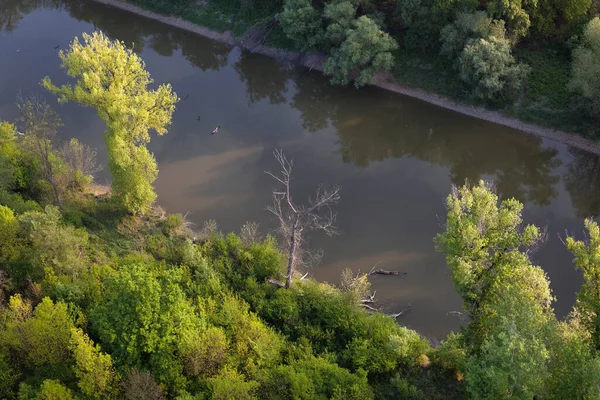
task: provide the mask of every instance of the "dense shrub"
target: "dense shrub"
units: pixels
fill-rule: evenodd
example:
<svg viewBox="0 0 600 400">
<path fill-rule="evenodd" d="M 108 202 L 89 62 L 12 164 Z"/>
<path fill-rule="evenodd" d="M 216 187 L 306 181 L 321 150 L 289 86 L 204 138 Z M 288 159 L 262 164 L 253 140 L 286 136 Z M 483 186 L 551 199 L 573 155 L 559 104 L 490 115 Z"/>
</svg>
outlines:
<svg viewBox="0 0 600 400">
<path fill-rule="evenodd" d="M 352 80 L 357 88 L 371 82 L 373 75 L 377 72 L 390 70 L 393 65 L 393 57 L 392 52 L 398 47 L 396 42 L 386 33 L 381 30 L 373 20 L 366 16 L 362 16 L 353 22 L 352 27 L 346 31 L 346 38 L 339 48 L 333 50 L 324 67 L 324 72 L 332 77 L 331 82 L 339 84 L 347 84 Z"/>
<path fill-rule="evenodd" d="M 529 67 L 517 63 L 511 54 L 510 43 L 505 39 L 500 39 L 493 37 L 485 39 L 469 39 L 459 59 L 460 65 L 460 77 L 471 89 L 472 95 L 476 98 L 484 100 L 497 100 L 514 98 L 518 94 L 522 84 L 529 71 Z"/>
<path fill-rule="evenodd" d="M 504 39 L 505 32 L 504 27 L 504 21 L 495 21 L 488 17 L 486 12 L 482 11 L 477 11 L 473 13 L 459 13 L 453 23 L 448 25 L 442 29 L 440 37 L 441 43 L 441 47 L 440 54 L 447 56 L 452 59 L 456 58 L 465 47 L 469 39 L 478 38 L 487 38 L 492 36 L 498 39 Z"/>
<path fill-rule="evenodd" d="M 312 49 L 320 44 L 323 36 L 322 17 L 321 13 L 314 8 L 310 0 L 285 0 L 283 10 L 277 17 L 280 24 L 287 37 L 293 41 L 298 49 L 304 51 Z"/>
<path fill-rule="evenodd" d="M 581 43 L 573 52 L 572 75 L 570 86 L 572 90 L 578 93 L 588 101 L 590 114 L 600 115 L 600 61 L 600 27 L 600 18 L 596 17 L 587 24 Z"/>
</svg>

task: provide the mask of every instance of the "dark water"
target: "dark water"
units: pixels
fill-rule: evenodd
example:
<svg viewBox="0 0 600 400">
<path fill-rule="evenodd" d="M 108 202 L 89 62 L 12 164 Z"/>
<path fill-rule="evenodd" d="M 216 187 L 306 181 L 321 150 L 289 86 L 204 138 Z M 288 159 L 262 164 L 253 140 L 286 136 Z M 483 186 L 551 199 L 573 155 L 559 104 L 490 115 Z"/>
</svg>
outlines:
<svg viewBox="0 0 600 400">
<path fill-rule="evenodd" d="M 367 271 L 373 266 L 407 272 L 406 277 L 372 277 L 373 287 L 381 304 L 391 312 L 412 305 L 412 309 L 398 321 L 429 336 L 440 338 L 460 325 L 460 320 L 448 313 L 460 309 L 462 303 L 455 293 L 442 256 L 434 252 L 432 241 L 445 214 L 444 201 L 452 185 L 482 179 L 494 180 L 502 197 L 514 196 L 525 203 L 525 221 L 548 227 L 548 242 L 534 257 L 548 272 L 557 301 L 555 307 L 559 316 L 568 313 L 581 280 L 559 238 L 567 230 L 582 236 L 582 217 L 598 214 L 600 207 L 600 162 L 596 156 L 513 130 L 460 115 L 421 102 L 370 88 L 358 90 L 330 86 L 322 76 L 230 47 L 92 2 L 0 1 L 0 118 L 11 120 L 15 115 L 14 100 L 18 92 L 44 92 L 37 82 L 47 74 L 58 84 L 67 79 L 59 67 L 56 45 L 65 49 L 74 36 L 97 29 L 135 46 L 157 82 L 170 81 L 181 98 L 168 136 L 154 138 L 150 146 L 159 163 L 160 175 L 156 184 L 160 202 L 169 212 L 188 212 L 196 224 L 215 218 L 223 231 L 237 230 L 245 221 L 258 221 L 266 233 L 276 226 L 264 208 L 269 201 L 273 183 L 263 172 L 276 167 L 271 152 L 280 147 L 295 160 L 295 191 L 299 197 L 306 196 L 320 183 L 342 185 L 342 201 L 337 208 L 342 237 L 312 237 L 325 252 L 323 262 L 311 272 L 315 278 L 337 284 L 342 268 Z M 64 138 L 75 136 L 98 149 L 104 160 L 103 124 L 94 111 L 70 104 L 57 106 L 65 121 Z M 222 127 L 218 135 L 209 134 L 217 124 Z"/>
</svg>

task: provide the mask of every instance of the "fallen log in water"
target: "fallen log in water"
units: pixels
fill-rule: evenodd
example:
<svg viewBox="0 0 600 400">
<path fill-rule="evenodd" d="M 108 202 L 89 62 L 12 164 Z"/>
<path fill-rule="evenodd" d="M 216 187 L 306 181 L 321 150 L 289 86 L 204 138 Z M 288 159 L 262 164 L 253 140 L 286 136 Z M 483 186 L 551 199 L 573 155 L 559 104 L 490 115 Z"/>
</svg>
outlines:
<svg viewBox="0 0 600 400">
<path fill-rule="evenodd" d="M 375 269 L 377 270 L 373 270 L 367 275 L 377 275 L 375 274 L 384 275 L 397 275 L 404 276 L 408 273 L 405 272 L 395 271 L 386 270 L 382 269 Z"/>
</svg>

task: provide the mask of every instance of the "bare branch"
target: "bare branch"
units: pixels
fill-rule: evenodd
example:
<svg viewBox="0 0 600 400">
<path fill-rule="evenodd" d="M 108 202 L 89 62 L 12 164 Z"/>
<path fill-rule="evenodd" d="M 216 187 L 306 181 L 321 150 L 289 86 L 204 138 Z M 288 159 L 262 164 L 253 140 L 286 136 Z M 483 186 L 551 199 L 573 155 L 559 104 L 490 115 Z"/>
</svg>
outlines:
<svg viewBox="0 0 600 400">
<path fill-rule="evenodd" d="M 330 235 L 336 234 L 337 230 L 333 227 L 337 217 L 330 207 L 340 201 L 340 187 L 329 189 L 322 186 L 318 188 L 314 201 L 309 199 L 308 205 L 297 205 L 293 200 L 291 193 L 291 185 L 293 165 L 293 161 L 285 156 L 281 148 L 272 152 L 281 169 L 277 175 L 269 171 L 264 172 L 284 187 L 272 191 L 273 203 L 265 208 L 277 218 L 279 225 L 278 232 L 282 235 L 284 249 L 288 256 L 288 266 L 286 287 L 290 286 L 294 271 L 299 265 L 313 265 L 316 261 L 320 261 L 321 254 L 307 251 L 303 239 L 303 232 L 314 230 L 321 230 Z"/>
</svg>

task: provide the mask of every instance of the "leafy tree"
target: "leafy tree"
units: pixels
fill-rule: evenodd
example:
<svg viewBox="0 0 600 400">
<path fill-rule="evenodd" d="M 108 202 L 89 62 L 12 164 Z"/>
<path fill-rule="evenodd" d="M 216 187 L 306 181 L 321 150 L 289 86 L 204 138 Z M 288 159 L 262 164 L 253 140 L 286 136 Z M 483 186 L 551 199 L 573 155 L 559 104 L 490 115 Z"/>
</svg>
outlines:
<svg viewBox="0 0 600 400">
<path fill-rule="evenodd" d="M 325 33 L 325 38 L 329 45 L 335 47 L 339 46 L 346 38 L 347 32 L 355 18 L 356 12 L 355 6 L 349 1 L 336 1 L 338 2 L 327 3 L 324 9 L 324 16 L 328 23 Z"/>
<path fill-rule="evenodd" d="M 21 113 L 20 120 L 26 137 L 25 144 L 38 157 L 41 162 L 41 170 L 46 181 L 51 185 L 57 205 L 62 209 L 62 197 L 57 182 L 55 162 L 56 164 L 56 157 L 52 141 L 58 130 L 63 125 L 60 116 L 44 101 L 39 99 L 34 96 L 30 96 L 27 100 L 23 99 L 19 102 L 18 106 Z"/>
<path fill-rule="evenodd" d="M 529 11 L 531 22 L 531 29 L 532 33 L 539 37 L 556 40 L 565 38 L 571 33 L 572 23 L 577 22 L 588 15 L 593 4 L 593 0 L 556 0 L 554 1 L 539 1 L 536 7 L 532 7 Z"/>
<path fill-rule="evenodd" d="M 589 22 L 585 29 L 581 43 L 573 52 L 572 73 L 572 78 L 570 84 L 570 89 L 582 95 L 589 103 L 589 108 L 591 113 L 596 115 L 600 113 L 600 63 L 597 62 L 600 57 L 600 18 L 596 17 Z"/>
<path fill-rule="evenodd" d="M 7 320 L 1 334 L 2 342 L 9 350 L 18 364 L 25 370 L 42 371 L 48 367 L 52 367 L 54 376 L 69 376 L 68 367 L 71 358 L 70 345 L 70 330 L 73 325 L 65 303 L 54 303 L 46 296 L 33 312 L 30 303 L 22 299 L 21 295 L 17 294 L 10 299 L 7 314 Z"/>
<path fill-rule="evenodd" d="M 501 39 L 505 37 L 504 21 L 493 20 L 487 16 L 486 11 L 477 11 L 472 13 L 459 13 L 453 23 L 443 28 L 440 34 L 441 47 L 440 54 L 447 56 L 452 59 L 458 56 L 465 46 L 469 39 L 478 38 L 487 38 L 491 36 Z"/>
<path fill-rule="evenodd" d="M 38 393 L 35 400 L 73 400 L 74 397 L 70 389 L 69 389 L 56 380 L 45 380 L 42 384 Z"/>
<path fill-rule="evenodd" d="M 485 306 L 489 313 L 478 324 L 487 328 L 488 332 L 478 348 L 471 348 L 465 363 L 465 378 L 468 391 L 473 399 L 531 399 L 543 393 L 545 381 L 548 375 L 548 367 L 549 351 L 544 339 L 544 329 L 550 317 L 546 310 L 533 298 L 529 297 L 523 289 L 523 284 L 516 283 L 504 289 L 495 304 Z"/>
<path fill-rule="evenodd" d="M 225 364 L 227 355 L 228 345 L 227 338 L 223 329 L 215 327 L 209 327 L 206 331 L 202 332 L 197 331 L 187 332 L 184 333 L 179 343 L 179 351 L 184 363 L 184 370 L 186 374 L 192 377 L 202 375 L 200 376 L 208 377 L 216 375 L 221 367 Z"/>
<path fill-rule="evenodd" d="M 556 400 L 569 398 L 576 399 L 596 399 L 598 395 L 598 389 L 597 385 L 600 380 L 600 361 L 590 347 L 590 336 L 584 327 L 580 325 L 577 315 L 569 317 L 567 321 L 554 323 L 548 336 L 548 347 L 550 354 L 548 365 L 549 375 L 546 382 L 547 398 Z"/>
<path fill-rule="evenodd" d="M 30 250 L 29 258 L 36 269 L 59 275 L 67 275 L 74 279 L 78 278 L 86 266 L 87 258 L 88 234 L 84 229 L 77 229 L 71 226 L 63 226 L 61 213 L 56 206 L 46 206 L 45 212 L 29 212 L 22 214 L 19 218 L 22 234 L 29 240 Z"/>
<path fill-rule="evenodd" d="M 310 356 L 305 359 L 296 361 L 288 365 L 281 365 L 272 370 L 260 389 L 263 393 L 262 398 L 272 397 L 277 398 L 290 398 L 306 400 L 313 399 L 330 399 L 365 400 L 373 398 L 373 391 L 369 386 L 365 372 L 360 370 L 354 374 L 323 358 Z"/>
<path fill-rule="evenodd" d="M 531 265 L 528 256 L 522 249 L 530 248 L 540 242 L 541 234 L 538 228 L 533 225 L 521 226 L 523 205 L 515 199 L 507 199 L 498 204 L 498 198 L 490 184 L 480 180 L 478 185 L 471 188 L 466 185 L 460 188 L 455 187 L 446 200 L 446 206 L 448 213 L 444 233 L 437 235 L 435 239 L 436 250 L 444 254 L 457 292 L 465 303 L 465 309 L 475 313 L 491 291 L 501 275 L 517 267 Z"/>
<path fill-rule="evenodd" d="M 18 236 L 19 230 L 19 223 L 13 212 L 10 208 L 0 205 L 0 263 L 15 260 L 17 259 L 21 252 L 22 243 Z"/>
<path fill-rule="evenodd" d="M 16 133 L 16 129 L 14 125 L 0 120 L 0 188 L 5 189 L 12 189 L 16 179 L 15 160 L 19 152 L 15 139 Z"/>
<path fill-rule="evenodd" d="M 96 107 L 99 115 L 106 123 L 105 139 L 109 155 L 109 168 L 113 177 L 113 193 L 126 209 L 134 213 L 146 212 L 156 198 L 152 185 L 157 175 L 156 161 L 145 145 L 150 141 L 149 130 L 153 129 L 159 134 L 166 134 L 178 97 L 172 92 L 170 84 L 161 85 L 155 90 L 149 90 L 148 86 L 153 82 L 142 60 L 122 43 L 118 41 L 112 42 L 102 32 L 95 32 L 91 35 L 83 34 L 83 45 L 76 37 L 67 52 L 60 51 L 62 67 L 66 69 L 68 75 L 78 79 L 75 85 L 54 86 L 48 77 L 44 78 L 43 85 L 58 96 L 60 102 L 74 100 L 86 106 Z"/>
<path fill-rule="evenodd" d="M 73 352 L 75 363 L 73 368 L 75 375 L 78 379 L 78 386 L 82 393 L 90 398 L 95 397 L 110 398 L 114 391 L 117 378 L 110 355 L 101 352 L 99 346 L 95 345 L 81 329 L 71 328 L 71 348 Z"/>
<path fill-rule="evenodd" d="M 585 219 L 585 226 L 588 233 L 588 242 L 579 241 L 571 237 L 567 237 L 566 243 L 569 250 L 574 256 L 574 261 L 575 267 L 583 272 L 584 281 L 580 290 L 577 294 L 577 302 L 575 307 L 578 318 L 591 336 L 594 347 L 600 351 L 600 229 L 597 223 L 591 219 Z"/>
<path fill-rule="evenodd" d="M 460 78 L 471 88 L 472 94 L 476 98 L 489 100 L 498 99 L 506 99 L 515 96 L 528 73 L 529 69 L 526 65 L 518 64 L 511 54 L 511 49 L 508 40 L 492 37 L 485 39 L 469 39 L 459 59 L 460 67 Z"/>
<path fill-rule="evenodd" d="M 485 3 L 489 15 L 495 19 L 503 19 L 506 23 L 507 36 L 512 40 L 516 40 L 527 35 L 531 22 L 526 8 L 530 8 L 534 9 L 538 4 L 538 0 L 492 0 Z"/>
<path fill-rule="evenodd" d="M 285 0 L 282 12 L 277 17 L 280 24 L 287 37 L 294 41 L 299 50 L 304 51 L 309 50 L 319 45 L 322 39 L 323 31 L 321 14 L 312 5 L 311 0 Z"/>
<path fill-rule="evenodd" d="M 135 263 L 122 266 L 118 275 L 106 278 L 103 297 L 98 305 L 90 312 L 90 322 L 97 333 L 103 348 L 109 352 L 117 365 L 123 370 L 134 368 L 148 368 L 162 383 L 174 386 L 182 385 L 184 381 L 181 374 L 183 366 L 176 356 L 177 345 L 183 332 L 196 330 L 201 328 L 202 323 L 186 300 L 185 295 L 178 283 L 180 276 L 175 270 L 162 272 L 156 267 Z"/>
<path fill-rule="evenodd" d="M 471 321 L 463 338 L 466 352 L 464 363 L 467 390 L 474 399 L 495 398 L 516 398 L 529 399 L 544 392 L 544 385 L 549 375 L 548 364 L 550 356 L 546 337 L 549 327 L 556 321 L 550 307 L 552 298 L 548 281 L 542 269 L 532 265 L 527 253 L 542 239 L 537 227 L 530 225 L 523 227 L 521 213 L 523 205 L 514 199 L 499 201 L 490 185 L 481 181 L 478 186 L 455 188 L 447 200 L 448 215 L 445 232 L 435 237 L 436 249 L 444 253 L 457 291 L 465 301 L 465 308 L 471 316 Z"/>
<path fill-rule="evenodd" d="M 389 70 L 393 65 L 393 58 L 392 51 L 396 50 L 398 45 L 389 35 L 381 30 L 373 20 L 366 16 L 362 16 L 352 23 L 352 27 L 346 31 L 346 38 L 339 48 L 333 50 L 324 67 L 325 73 L 332 76 L 331 82 L 338 84 L 348 84 L 352 79 L 357 88 L 369 83 L 376 72 Z"/>
<path fill-rule="evenodd" d="M 255 392 L 259 385 L 257 381 L 247 381 L 243 376 L 233 369 L 229 368 L 225 368 L 216 376 L 208 379 L 209 385 L 212 391 L 212 400 L 247 400 L 256 399 Z"/>
</svg>

